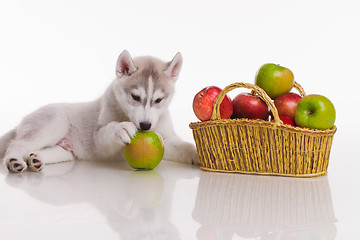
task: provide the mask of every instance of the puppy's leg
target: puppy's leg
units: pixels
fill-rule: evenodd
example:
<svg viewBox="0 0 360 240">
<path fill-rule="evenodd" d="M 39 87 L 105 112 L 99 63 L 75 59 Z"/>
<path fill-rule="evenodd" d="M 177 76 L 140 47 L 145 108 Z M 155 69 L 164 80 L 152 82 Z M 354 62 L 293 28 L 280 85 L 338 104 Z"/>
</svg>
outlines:
<svg viewBox="0 0 360 240">
<path fill-rule="evenodd" d="M 185 142 L 177 136 L 173 134 L 173 136 L 165 138 L 164 141 L 165 148 L 164 159 L 167 160 L 185 163 L 190 163 L 195 165 L 199 165 L 199 162 L 195 146 L 193 144 Z"/>
<path fill-rule="evenodd" d="M 184 141 L 175 134 L 172 123 L 170 114 L 167 110 L 158 121 L 157 128 L 153 130 L 157 132 L 164 138 L 165 151 L 164 155 L 164 159 L 167 160 L 192 164 L 199 165 L 198 156 L 196 150 L 195 145 Z"/>
<path fill-rule="evenodd" d="M 35 151 L 29 155 L 29 157 L 25 160 L 27 160 L 27 164 L 30 169 L 31 170 L 35 172 L 40 172 L 45 164 L 57 163 L 65 161 L 71 161 L 75 159 L 73 153 L 57 145 L 54 146 L 50 147 L 37 151 Z"/>
<path fill-rule="evenodd" d="M 54 108 L 43 108 L 33 113 L 24 119 L 17 129 L 17 136 L 8 146 L 4 159 L 4 164 L 6 165 L 10 172 L 18 173 L 24 171 L 27 167 L 26 160 L 32 152 L 42 149 L 49 146 L 53 146 L 69 132 L 69 125 L 66 117 Z"/>
<path fill-rule="evenodd" d="M 104 157 L 110 156 L 118 152 L 120 148 L 125 146 L 128 143 L 130 143 L 131 139 L 136 135 L 137 129 L 135 125 L 131 122 L 110 122 L 110 123 L 100 128 L 97 132 L 95 136 L 95 142 L 98 154 Z"/>
</svg>

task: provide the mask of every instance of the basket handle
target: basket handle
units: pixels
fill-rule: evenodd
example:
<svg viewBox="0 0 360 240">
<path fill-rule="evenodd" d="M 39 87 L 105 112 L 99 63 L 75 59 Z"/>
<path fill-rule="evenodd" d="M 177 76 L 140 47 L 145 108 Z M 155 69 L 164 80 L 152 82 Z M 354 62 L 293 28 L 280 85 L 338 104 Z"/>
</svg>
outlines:
<svg viewBox="0 0 360 240">
<path fill-rule="evenodd" d="M 234 89 L 239 88 L 245 88 L 250 89 L 258 95 L 269 107 L 274 117 L 275 123 L 275 125 L 280 125 L 282 122 L 279 117 L 279 115 L 277 109 L 274 104 L 272 100 L 263 89 L 254 84 L 239 82 L 241 83 L 237 83 L 231 84 L 224 88 L 219 94 L 215 100 L 214 103 L 212 115 L 210 120 L 217 120 L 221 119 L 220 114 L 220 105 L 226 94 Z M 295 82 L 294 83 L 294 88 L 299 92 L 302 97 L 306 95 L 304 90 L 299 83 Z"/>
<path fill-rule="evenodd" d="M 306 96 L 306 94 L 304 90 L 301 85 L 297 82 L 295 80 L 294 85 L 293 87 L 299 92 L 302 97 Z"/>
</svg>

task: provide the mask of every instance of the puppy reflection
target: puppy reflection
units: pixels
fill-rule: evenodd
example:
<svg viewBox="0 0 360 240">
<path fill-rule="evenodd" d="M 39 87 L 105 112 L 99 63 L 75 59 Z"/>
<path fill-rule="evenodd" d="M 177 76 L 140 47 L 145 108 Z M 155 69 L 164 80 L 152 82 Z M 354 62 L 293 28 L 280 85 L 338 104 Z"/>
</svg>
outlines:
<svg viewBox="0 0 360 240">
<path fill-rule="evenodd" d="M 60 164 L 48 165 L 41 174 L 29 172 L 20 175 L 8 174 L 7 179 L 8 184 L 12 186 L 23 190 L 30 195 L 35 198 L 50 204 L 59 206 L 83 203 L 89 203 L 102 212 L 106 218 L 109 225 L 112 229 L 118 233 L 120 239 L 179 239 L 178 232 L 169 219 L 171 208 L 173 189 L 176 179 L 166 176 L 173 174 L 166 171 L 161 171 L 165 175 L 167 180 L 165 185 L 163 176 L 156 170 L 144 171 L 135 171 L 123 163 L 80 161 L 75 162 L 73 161 Z"/>
</svg>

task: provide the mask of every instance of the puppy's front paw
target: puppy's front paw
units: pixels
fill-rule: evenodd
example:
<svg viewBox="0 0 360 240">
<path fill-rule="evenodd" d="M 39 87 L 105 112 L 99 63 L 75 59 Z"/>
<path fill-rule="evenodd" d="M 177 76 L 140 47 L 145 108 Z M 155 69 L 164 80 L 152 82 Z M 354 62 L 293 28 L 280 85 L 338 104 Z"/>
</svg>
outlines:
<svg viewBox="0 0 360 240">
<path fill-rule="evenodd" d="M 167 160 L 179 162 L 188 163 L 196 165 L 200 165 L 195 145 L 185 142 L 181 143 L 173 146 L 168 149 L 165 148 L 166 158 Z"/>
<path fill-rule="evenodd" d="M 118 124 L 115 129 L 115 137 L 116 141 L 122 145 L 127 145 L 125 144 L 130 143 L 131 139 L 132 138 L 134 137 L 137 131 L 137 129 L 135 125 L 131 122 L 122 122 Z"/>
<path fill-rule="evenodd" d="M 10 172 L 15 173 L 20 173 L 27 169 L 27 165 L 26 162 L 21 159 L 13 158 L 4 158 L 6 159 L 5 162 L 4 162 Z"/>
<path fill-rule="evenodd" d="M 191 164 L 196 165 L 200 165 L 197 152 L 196 149 L 196 147 L 192 144 L 186 144 L 184 148 L 185 148 L 186 158 L 190 160 Z"/>
</svg>

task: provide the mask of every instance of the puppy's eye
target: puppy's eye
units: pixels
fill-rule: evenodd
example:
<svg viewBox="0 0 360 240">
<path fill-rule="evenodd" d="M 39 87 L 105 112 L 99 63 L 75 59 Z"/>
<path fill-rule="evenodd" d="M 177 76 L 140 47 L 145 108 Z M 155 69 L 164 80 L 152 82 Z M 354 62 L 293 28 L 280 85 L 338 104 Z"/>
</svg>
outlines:
<svg viewBox="0 0 360 240">
<path fill-rule="evenodd" d="M 140 96 L 133 94 L 131 94 L 132 99 L 136 101 L 140 102 L 141 99 Z"/>
<path fill-rule="evenodd" d="M 164 99 L 162 98 L 157 98 L 155 101 L 155 103 L 159 103 Z"/>
</svg>

